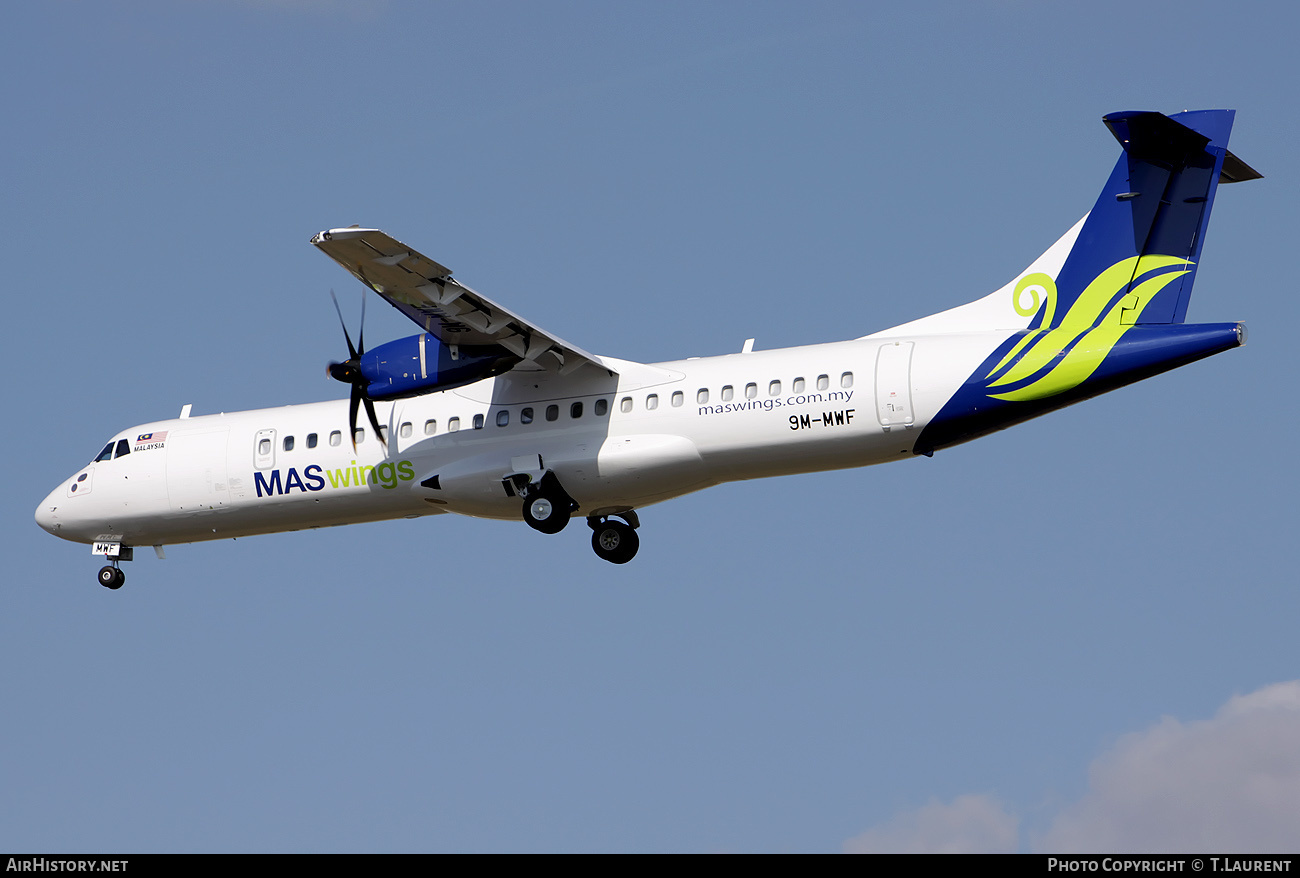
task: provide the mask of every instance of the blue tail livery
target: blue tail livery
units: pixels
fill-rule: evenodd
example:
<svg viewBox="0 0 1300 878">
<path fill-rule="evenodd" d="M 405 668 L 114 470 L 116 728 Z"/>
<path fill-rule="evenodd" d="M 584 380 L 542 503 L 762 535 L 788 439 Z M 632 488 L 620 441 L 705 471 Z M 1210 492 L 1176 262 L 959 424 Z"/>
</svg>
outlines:
<svg viewBox="0 0 1300 878">
<path fill-rule="evenodd" d="M 1259 174 L 1226 149 L 1235 111 L 1205 110 L 1167 116 L 1156 112 L 1117 112 L 1102 120 L 1124 149 L 1092 210 L 1074 230 L 1072 243 L 1058 271 L 1030 271 L 1015 281 L 1010 294 L 1016 314 L 1030 319 L 1026 328 L 1013 334 L 986 359 L 918 438 L 917 452 L 922 453 L 966 441 L 1089 397 L 1244 343 L 1244 328 L 1237 324 L 1183 325 L 1218 183 L 1260 178 Z"/>
</svg>

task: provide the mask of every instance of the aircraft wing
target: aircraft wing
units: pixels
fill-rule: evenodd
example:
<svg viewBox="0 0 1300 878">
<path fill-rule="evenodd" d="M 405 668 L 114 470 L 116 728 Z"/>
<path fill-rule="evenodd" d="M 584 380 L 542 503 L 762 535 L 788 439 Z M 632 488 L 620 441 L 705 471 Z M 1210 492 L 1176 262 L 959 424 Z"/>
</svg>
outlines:
<svg viewBox="0 0 1300 878">
<path fill-rule="evenodd" d="M 566 375 L 589 363 L 607 372 L 612 371 L 595 357 L 549 333 L 453 279 L 451 270 L 378 230 L 353 227 L 325 230 L 312 237 L 312 243 L 439 341 L 449 345 L 496 345 L 522 359 L 524 369 L 529 364 Z"/>
</svg>

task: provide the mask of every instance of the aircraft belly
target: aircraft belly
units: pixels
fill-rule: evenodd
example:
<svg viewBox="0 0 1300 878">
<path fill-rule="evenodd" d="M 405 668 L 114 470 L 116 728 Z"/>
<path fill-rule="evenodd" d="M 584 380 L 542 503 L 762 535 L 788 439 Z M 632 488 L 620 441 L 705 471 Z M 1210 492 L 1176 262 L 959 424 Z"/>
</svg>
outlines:
<svg viewBox="0 0 1300 878">
<path fill-rule="evenodd" d="M 652 504 L 716 484 L 717 480 L 711 477 L 695 444 L 685 436 L 666 434 L 637 434 L 608 437 L 601 446 L 594 462 L 570 466 L 571 475 L 567 481 L 561 474 L 561 480 L 573 496 L 588 509 L 621 506 L 632 508 Z"/>
<path fill-rule="evenodd" d="M 259 498 L 221 507 L 169 513 L 165 516 L 144 516 L 137 522 L 128 519 L 120 522 L 125 541 L 137 544 L 168 544 L 230 538 L 431 514 L 444 511 L 425 503 L 409 489 L 387 492 L 381 489 L 377 491 L 359 491 L 350 496 L 337 493 L 329 496 L 291 495 Z"/>
<path fill-rule="evenodd" d="M 708 471 L 719 481 L 751 479 L 863 466 L 895 460 L 910 454 L 915 437 L 912 430 L 883 433 L 871 423 L 864 423 L 861 427 L 848 429 L 836 436 L 807 437 L 794 441 L 782 437 L 767 444 L 735 444 L 710 446 L 705 453 L 705 461 Z"/>
</svg>

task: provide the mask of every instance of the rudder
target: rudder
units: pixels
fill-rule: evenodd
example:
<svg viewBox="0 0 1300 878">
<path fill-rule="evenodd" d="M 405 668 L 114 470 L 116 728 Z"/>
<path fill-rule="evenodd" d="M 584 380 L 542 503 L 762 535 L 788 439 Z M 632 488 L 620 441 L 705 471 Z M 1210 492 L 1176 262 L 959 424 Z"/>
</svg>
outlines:
<svg viewBox="0 0 1300 878">
<path fill-rule="evenodd" d="M 1124 149 L 1055 281 L 1056 295 L 1050 314 L 1045 307 L 1030 326 L 1093 325 L 1118 306 L 1125 324 L 1170 324 L 1184 320 L 1218 183 L 1257 178 L 1258 174 L 1226 150 L 1235 111 L 1209 110 L 1168 115 L 1146 111 L 1124 111 L 1102 117 L 1105 124 Z M 1164 283 L 1151 282 L 1164 275 Z"/>
</svg>

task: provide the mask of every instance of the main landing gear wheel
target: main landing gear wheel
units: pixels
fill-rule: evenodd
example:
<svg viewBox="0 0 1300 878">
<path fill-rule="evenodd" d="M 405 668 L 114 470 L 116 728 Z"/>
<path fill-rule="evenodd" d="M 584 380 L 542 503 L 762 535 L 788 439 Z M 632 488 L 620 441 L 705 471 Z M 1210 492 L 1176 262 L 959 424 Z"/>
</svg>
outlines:
<svg viewBox="0 0 1300 878">
<path fill-rule="evenodd" d="M 551 534 L 559 533 L 568 524 L 571 509 L 567 498 L 558 497 L 549 492 L 539 492 L 525 498 L 522 512 L 524 520 L 529 526 L 542 533 Z"/>
<path fill-rule="evenodd" d="M 608 519 L 600 523 L 593 524 L 592 547 L 596 554 L 601 558 L 612 563 L 621 564 L 629 562 L 636 554 L 639 548 L 639 537 L 631 526 L 620 521 Z"/>
<path fill-rule="evenodd" d="M 528 487 L 524 495 L 522 510 L 522 517 L 529 526 L 542 533 L 555 534 L 564 529 L 571 515 L 580 507 L 565 491 L 553 473 L 547 471 L 536 484 Z"/>
<path fill-rule="evenodd" d="M 125 574 L 121 569 L 113 566 L 105 566 L 98 572 L 98 580 L 101 585 L 107 588 L 117 590 L 123 585 L 125 578 Z"/>
</svg>

